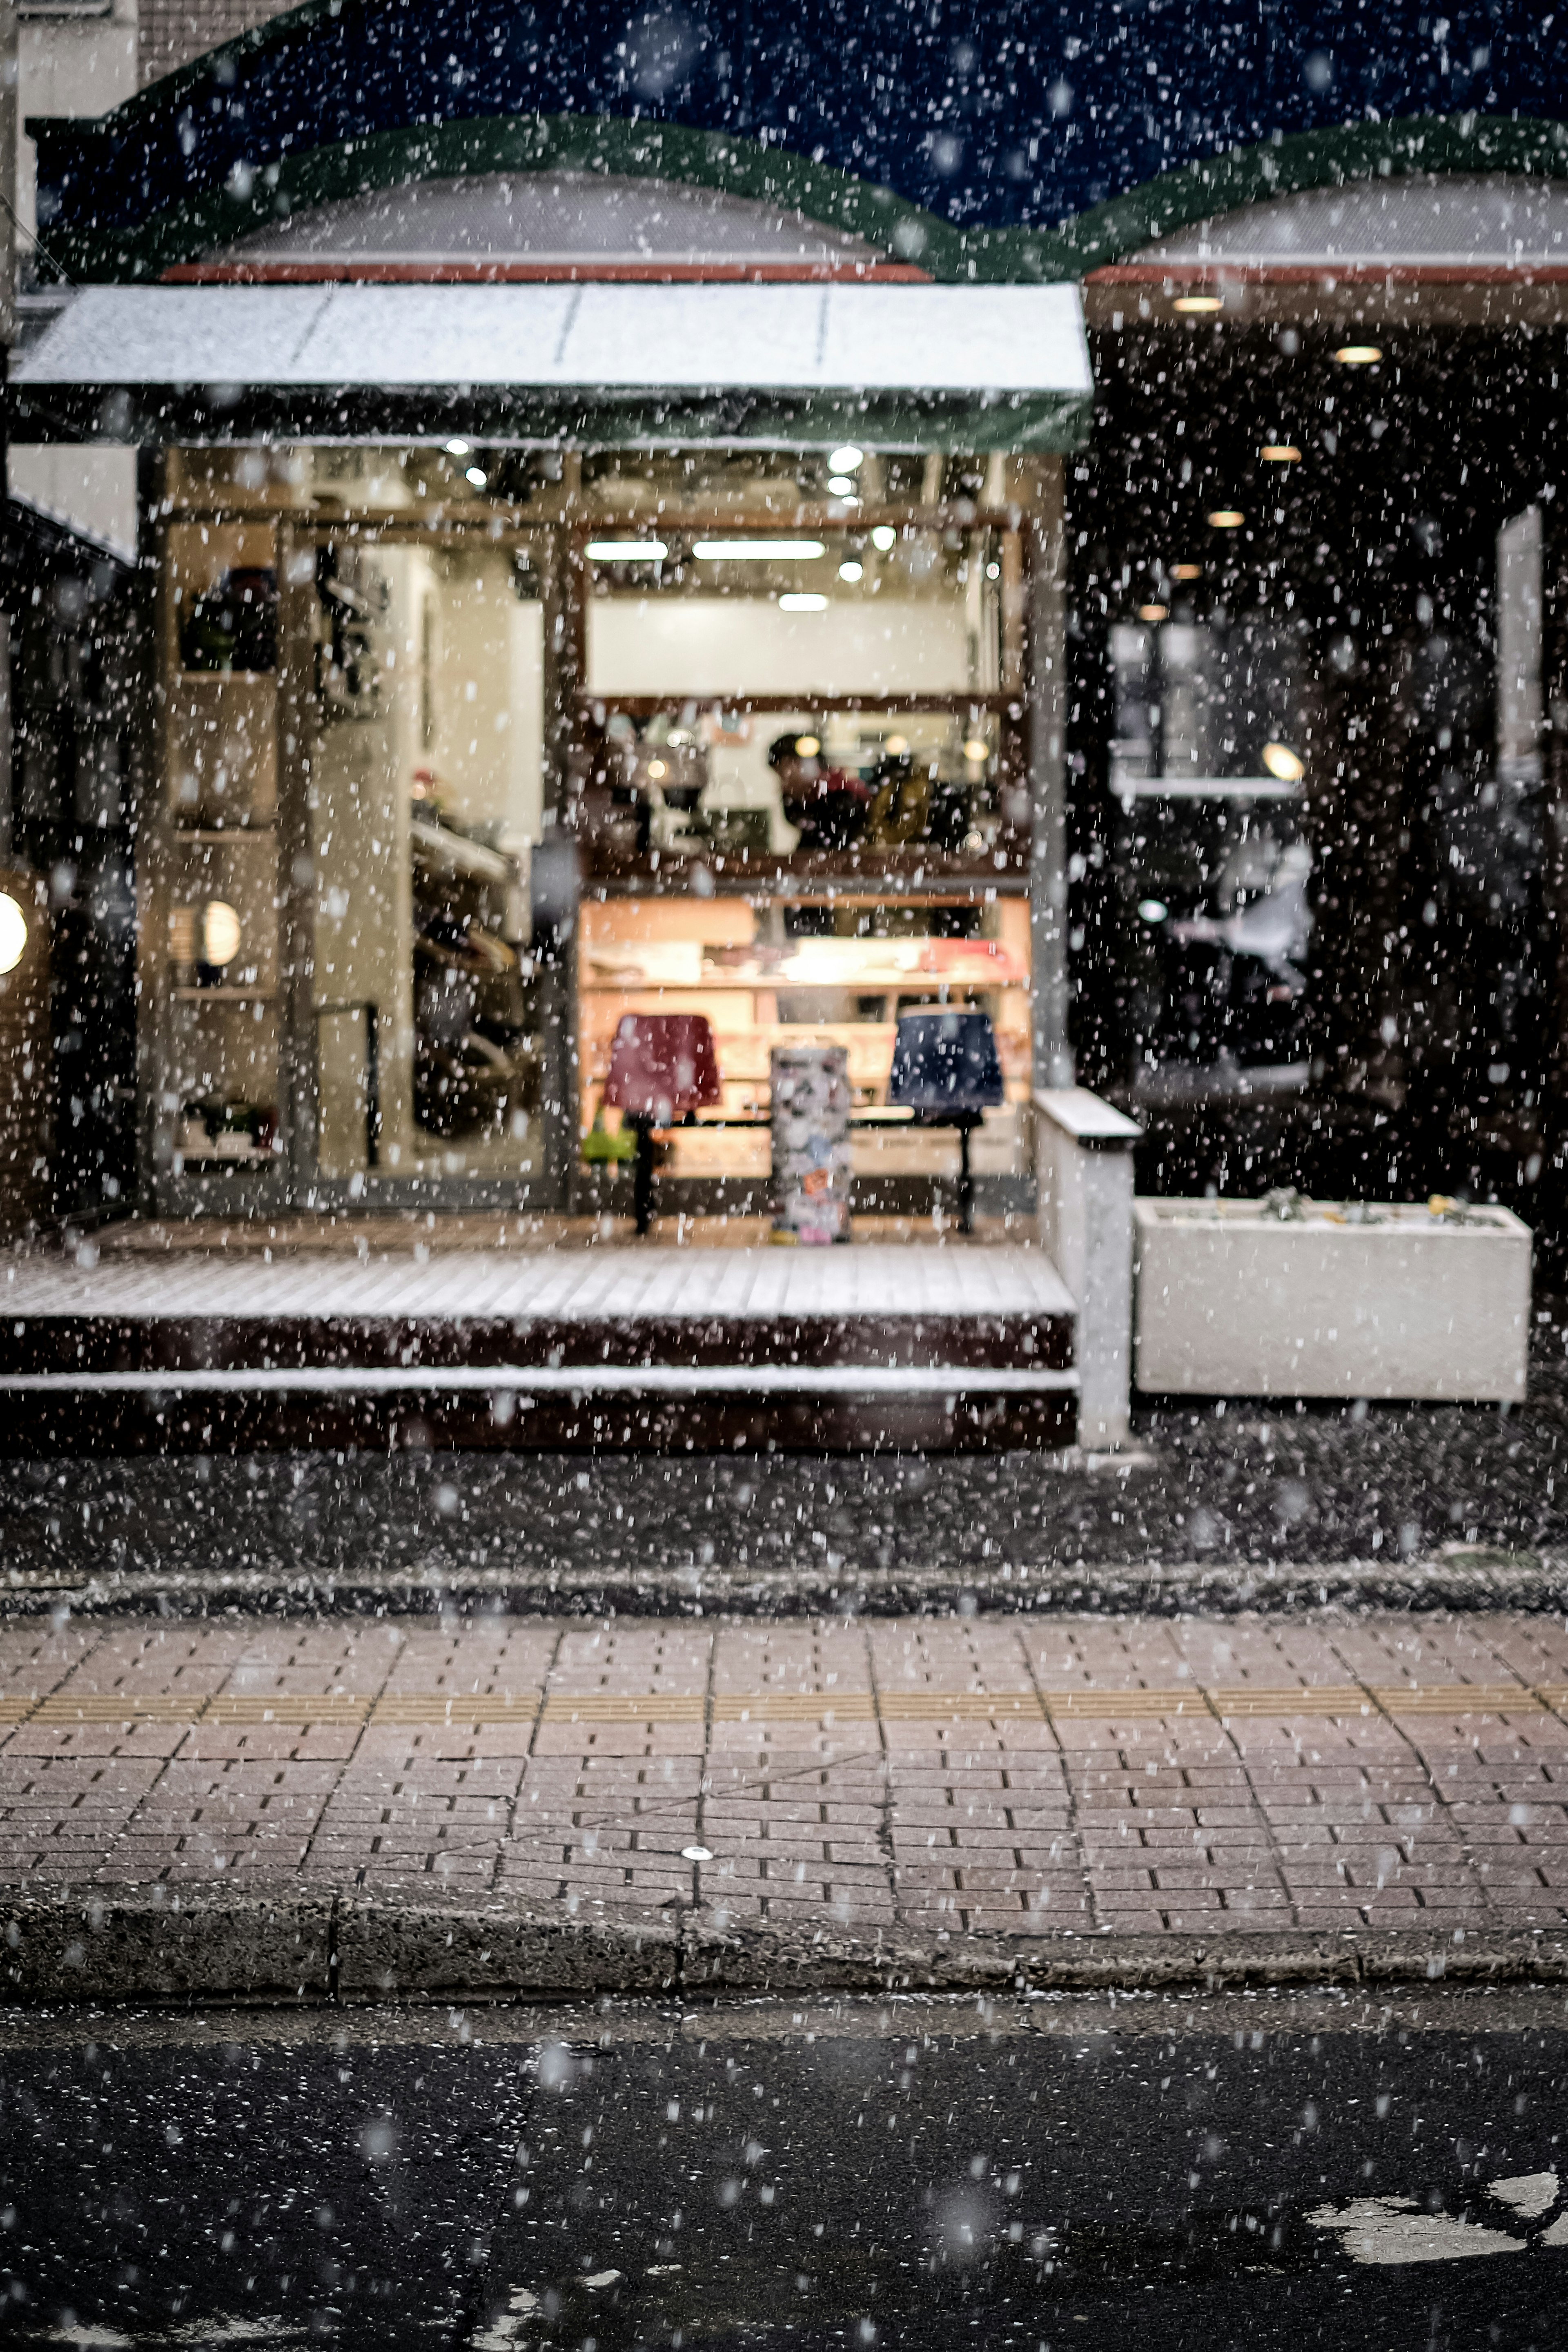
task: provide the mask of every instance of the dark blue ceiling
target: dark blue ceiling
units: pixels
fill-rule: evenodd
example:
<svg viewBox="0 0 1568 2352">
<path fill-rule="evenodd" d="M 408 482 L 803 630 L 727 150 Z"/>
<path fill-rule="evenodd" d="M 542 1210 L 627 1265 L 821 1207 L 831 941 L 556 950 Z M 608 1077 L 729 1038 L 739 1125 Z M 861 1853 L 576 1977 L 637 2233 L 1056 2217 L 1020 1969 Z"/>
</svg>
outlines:
<svg viewBox="0 0 1568 2352">
<path fill-rule="evenodd" d="M 1418 0 L 1035 0 L 976 8 L 971 0 L 720 1 L 628 10 L 609 1 L 314 0 L 312 5 L 139 94 L 87 140 L 61 127 L 40 139 L 41 222 L 66 241 L 128 230 L 271 162 L 408 125 L 520 115 L 610 117 L 730 133 L 883 186 L 960 228 L 1048 228 L 1188 162 L 1287 134 L 1409 116 L 1568 117 L 1568 7 L 1546 11 L 1521 0 L 1438 7 Z"/>
</svg>

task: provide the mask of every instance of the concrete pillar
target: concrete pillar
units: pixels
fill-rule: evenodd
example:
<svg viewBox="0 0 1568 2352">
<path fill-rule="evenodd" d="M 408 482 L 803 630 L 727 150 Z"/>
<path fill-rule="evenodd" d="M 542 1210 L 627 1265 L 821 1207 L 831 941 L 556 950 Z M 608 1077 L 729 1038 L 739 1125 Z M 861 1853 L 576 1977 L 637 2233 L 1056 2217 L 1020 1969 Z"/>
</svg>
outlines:
<svg viewBox="0 0 1568 2352">
<path fill-rule="evenodd" d="M 1132 1349 L 1133 1148 L 1142 1134 L 1136 1123 L 1084 1088 L 1037 1090 L 1034 1099 L 1038 1233 L 1076 1305 L 1075 1351 L 1079 1379 L 1079 1443 L 1089 1451 L 1116 1448 L 1128 1443 Z"/>
<path fill-rule="evenodd" d="M 1075 1070 L 1068 1034 L 1068 907 L 1066 773 L 1065 461 L 1056 457 L 1035 461 L 1033 509 L 1028 525 L 1027 693 L 1032 837 L 1031 866 L 1031 929 L 1034 1084 L 1044 1088 L 1071 1087 Z"/>
</svg>

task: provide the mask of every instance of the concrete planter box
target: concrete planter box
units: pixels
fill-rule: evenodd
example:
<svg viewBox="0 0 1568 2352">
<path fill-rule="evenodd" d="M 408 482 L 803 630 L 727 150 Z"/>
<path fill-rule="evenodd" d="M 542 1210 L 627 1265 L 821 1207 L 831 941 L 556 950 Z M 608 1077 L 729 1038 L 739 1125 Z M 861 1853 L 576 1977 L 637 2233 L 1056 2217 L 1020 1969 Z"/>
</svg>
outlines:
<svg viewBox="0 0 1568 2352">
<path fill-rule="evenodd" d="M 1158 1392 L 1499 1402 L 1521 1400 L 1525 1394 L 1531 1302 L 1531 1233 L 1511 1213 L 1489 1206 L 1443 1218 L 1420 1206 L 1369 1204 L 1360 1211 L 1307 1202 L 1285 1218 L 1258 1202 L 1141 1199 L 1135 1202 L 1135 1368 L 1138 1387 Z"/>
</svg>

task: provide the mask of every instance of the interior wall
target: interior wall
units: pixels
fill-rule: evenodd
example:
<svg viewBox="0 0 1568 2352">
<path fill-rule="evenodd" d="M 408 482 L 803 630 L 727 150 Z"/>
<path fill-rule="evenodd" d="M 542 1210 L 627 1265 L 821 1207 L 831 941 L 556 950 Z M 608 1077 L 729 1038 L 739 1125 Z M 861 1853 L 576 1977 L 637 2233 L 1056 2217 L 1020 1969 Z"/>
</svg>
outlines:
<svg viewBox="0 0 1568 2352">
<path fill-rule="evenodd" d="M 462 826 L 484 830 L 498 846 L 518 851 L 539 840 L 542 829 L 543 702 L 542 604 L 517 596 L 509 552 L 499 548 L 432 558 L 426 588 L 432 625 L 411 656 L 428 655 L 429 671 L 422 763 L 435 768 L 450 814 Z"/>
<path fill-rule="evenodd" d="M 516 596 L 508 552 L 486 549 L 459 553 L 402 548 L 377 551 L 370 563 L 384 583 L 387 607 L 374 631 L 380 696 L 373 718 L 330 717 L 322 730 L 312 771 L 311 802 L 318 880 L 314 992 L 317 1005 L 376 1004 L 381 1121 L 379 1171 L 386 1175 L 528 1173 L 542 1150 L 542 1134 L 432 1137 L 415 1119 L 416 1016 L 410 837 L 411 793 L 416 771 L 433 772 L 442 807 L 454 824 L 522 858 L 541 831 L 543 704 L 542 605 Z M 342 1175 L 363 1167 L 363 1025 L 328 1017 L 320 1033 L 321 1173 Z"/>
<path fill-rule="evenodd" d="M 593 598 L 587 606 L 587 681 L 589 691 L 608 696 L 690 693 L 696 696 L 740 698 L 748 694 L 961 694 L 971 690 L 969 631 L 963 604 L 952 600 L 832 597 L 819 612 L 784 611 L 773 601 L 754 597 L 668 594 Z"/>
<path fill-rule="evenodd" d="M 328 717 L 315 747 L 310 797 L 317 880 L 314 987 L 316 1007 L 369 1003 L 376 1007 L 381 1111 L 381 1161 L 389 1172 L 414 1172 L 422 1147 L 413 1118 L 414 1023 L 409 884 L 409 781 L 421 741 L 418 692 L 419 612 L 428 587 L 429 562 L 422 551 L 380 550 L 374 561 L 387 586 L 388 607 L 378 636 L 384 689 L 374 718 Z M 342 1021 L 329 1020 L 321 1028 L 321 1172 L 339 1176 L 364 1165 L 363 1108 L 355 1061 L 363 1043 Z"/>
</svg>

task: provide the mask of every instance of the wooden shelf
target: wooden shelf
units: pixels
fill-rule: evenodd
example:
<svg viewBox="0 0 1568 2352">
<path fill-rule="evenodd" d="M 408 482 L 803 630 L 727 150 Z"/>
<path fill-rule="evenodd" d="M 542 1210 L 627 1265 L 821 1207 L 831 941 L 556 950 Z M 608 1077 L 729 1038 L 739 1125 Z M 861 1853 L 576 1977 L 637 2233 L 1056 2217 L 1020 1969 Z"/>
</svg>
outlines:
<svg viewBox="0 0 1568 2352">
<path fill-rule="evenodd" d="M 227 844 L 248 835 L 264 835 L 276 834 L 277 818 L 252 819 L 228 827 L 193 827 L 175 824 L 172 828 L 173 836 L 180 841 L 202 844 Z"/>
<path fill-rule="evenodd" d="M 169 992 L 172 999 L 180 1002 L 237 1004 L 251 1003 L 272 1003 L 277 1001 L 278 992 L 274 989 L 258 988 L 252 989 L 222 987 L 174 986 Z"/>
<path fill-rule="evenodd" d="M 209 670 L 188 671 L 182 668 L 174 673 L 174 683 L 180 686 L 214 683 L 243 685 L 253 688 L 266 684 L 276 688 L 278 672 L 274 669 L 261 672 Z"/>
<path fill-rule="evenodd" d="M 584 893 L 610 897 L 718 895 L 794 902 L 825 900 L 844 905 L 897 900 L 912 904 L 972 903 L 987 896 L 1026 896 L 1029 885 L 1030 853 L 1028 842 L 1015 835 L 1004 837 L 997 849 L 978 856 L 914 845 L 906 848 L 752 854 L 699 847 L 689 856 L 671 850 L 643 857 L 620 856 L 602 844 L 585 842 Z M 693 893 L 691 877 L 700 868 L 706 877 L 703 891 Z"/>
</svg>

